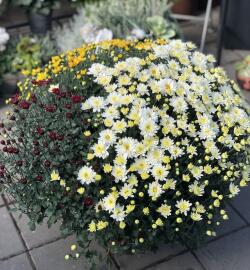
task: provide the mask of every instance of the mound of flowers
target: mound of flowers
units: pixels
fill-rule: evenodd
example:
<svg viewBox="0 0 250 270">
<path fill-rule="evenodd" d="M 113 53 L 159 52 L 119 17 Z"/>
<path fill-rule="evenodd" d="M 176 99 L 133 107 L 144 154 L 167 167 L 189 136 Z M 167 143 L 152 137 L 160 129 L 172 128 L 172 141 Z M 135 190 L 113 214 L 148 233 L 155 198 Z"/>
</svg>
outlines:
<svg viewBox="0 0 250 270">
<path fill-rule="evenodd" d="M 161 242 L 179 242 L 194 247 L 209 236 L 215 236 L 217 227 L 222 219 L 229 219 L 224 205 L 248 184 L 249 168 L 250 122 L 248 106 L 241 96 L 237 85 L 228 79 L 224 71 L 213 64 L 214 58 L 195 51 L 195 45 L 177 40 L 168 42 L 164 40 L 137 42 L 116 40 L 94 44 L 90 44 L 53 58 L 43 70 L 37 69 L 32 72 L 33 76 L 20 85 L 20 94 L 9 100 L 13 108 L 6 121 L 0 124 L 2 139 L 1 144 L 1 187 L 14 197 L 18 208 L 29 216 L 31 228 L 47 217 L 49 226 L 59 220 L 63 223 L 61 229 L 64 235 L 76 234 L 78 243 L 88 255 L 89 243 L 94 240 L 111 252 L 123 253 L 128 252 L 136 253 L 157 248 Z"/>
</svg>

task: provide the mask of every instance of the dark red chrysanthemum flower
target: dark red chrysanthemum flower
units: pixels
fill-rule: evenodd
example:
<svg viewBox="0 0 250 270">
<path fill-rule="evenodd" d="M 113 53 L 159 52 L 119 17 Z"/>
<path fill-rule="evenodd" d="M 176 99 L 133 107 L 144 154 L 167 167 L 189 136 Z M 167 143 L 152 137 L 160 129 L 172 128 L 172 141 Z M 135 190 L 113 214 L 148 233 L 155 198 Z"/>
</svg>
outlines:
<svg viewBox="0 0 250 270">
<path fill-rule="evenodd" d="M 92 198 L 88 197 L 84 198 L 84 201 L 83 202 L 85 206 L 90 206 L 94 203 L 93 202 Z"/>
<path fill-rule="evenodd" d="M 30 105 L 31 104 L 27 101 L 25 100 L 21 100 L 23 101 L 20 101 L 19 106 L 20 108 L 25 109 L 29 109 Z"/>
<path fill-rule="evenodd" d="M 54 131 L 50 131 L 48 134 L 49 138 L 52 140 L 56 140 L 57 138 L 57 133 Z"/>
<path fill-rule="evenodd" d="M 15 95 L 11 97 L 11 104 L 13 104 L 17 105 L 19 101 L 20 97 L 19 94 L 15 94 Z"/>
<path fill-rule="evenodd" d="M 71 98 L 72 102 L 75 103 L 80 103 L 82 101 L 82 97 L 78 95 L 73 95 Z"/>
<path fill-rule="evenodd" d="M 44 130 L 40 127 L 37 128 L 37 132 L 39 135 L 43 135 L 44 134 Z"/>
<path fill-rule="evenodd" d="M 56 110 L 56 106 L 54 105 L 46 105 L 45 108 L 46 111 L 49 112 L 54 113 Z"/>
</svg>

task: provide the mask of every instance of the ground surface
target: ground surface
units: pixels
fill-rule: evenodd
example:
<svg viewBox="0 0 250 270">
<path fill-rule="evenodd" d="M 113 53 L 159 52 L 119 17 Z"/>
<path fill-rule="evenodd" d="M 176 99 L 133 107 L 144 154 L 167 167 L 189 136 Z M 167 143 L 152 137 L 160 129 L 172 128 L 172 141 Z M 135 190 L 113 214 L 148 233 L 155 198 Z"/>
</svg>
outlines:
<svg viewBox="0 0 250 270">
<path fill-rule="evenodd" d="M 244 189 L 228 208 L 230 220 L 224 222 L 218 230 L 218 234 L 216 238 L 211 239 L 203 248 L 195 251 L 191 251 L 184 247 L 166 245 L 161 247 L 157 253 L 134 256 L 115 257 L 118 268 L 113 269 L 138 270 L 146 269 L 153 270 L 246 270 L 250 269 L 250 199 L 250 187 Z M 0 270 L 87 270 L 86 265 L 83 259 L 68 262 L 64 261 L 64 255 L 68 252 L 71 245 L 75 240 L 71 237 L 66 239 L 60 238 L 59 225 L 57 225 L 48 230 L 46 223 L 39 227 L 36 232 L 30 232 L 27 225 L 27 218 L 23 215 L 20 219 L 18 214 L 10 211 L 12 205 L 7 198 L 0 198 Z M 231 78 L 235 78 L 234 64 L 241 59 L 250 52 L 241 51 L 223 50 L 222 64 Z M 188 24 L 183 28 L 186 38 L 194 41 L 198 40 L 201 30 L 200 25 L 194 24 Z M 216 33 L 211 31 L 209 34 L 206 47 L 206 51 L 210 53 L 215 53 L 216 49 Z M 8 108 L 3 106 L 0 109 L 0 118 Z M 243 93 L 250 102 L 250 92 L 243 92 Z M 102 270 L 106 268 L 101 267 Z"/>
</svg>

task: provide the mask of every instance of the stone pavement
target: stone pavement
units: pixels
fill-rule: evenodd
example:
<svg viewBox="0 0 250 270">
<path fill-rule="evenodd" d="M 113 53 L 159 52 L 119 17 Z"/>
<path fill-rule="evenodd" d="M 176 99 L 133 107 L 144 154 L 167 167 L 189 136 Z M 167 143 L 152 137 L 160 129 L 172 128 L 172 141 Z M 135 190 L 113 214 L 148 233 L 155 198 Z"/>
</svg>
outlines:
<svg viewBox="0 0 250 270">
<path fill-rule="evenodd" d="M 224 222 L 218 229 L 218 235 L 201 248 L 193 251 L 189 250 L 185 247 L 166 245 L 162 246 L 156 253 L 151 253 L 133 256 L 119 256 L 114 258 L 117 266 L 112 269 L 137 270 L 141 270 L 145 269 L 152 270 L 250 270 L 250 264 L 250 186 L 241 191 L 240 195 L 228 206 L 229 220 Z M 12 204 L 6 197 L 0 198 L 0 270 L 87 270 L 86 263 L 82 258 L 76 261 L 64 261 L 64 255 L 69 252 L 70 245 L 74 243 L 74 238 L 70 237 L 64 240 L 60 235 L 59 230 L 59 224 L 54 225 L 52 228 L 48 229 L 46 223 L 39 226 L 35 232 L 29 231 L 27 224 L 27 219 L 24 215 L 20 218 L 18 214 L 11 211 Z M 234 66 L 236 61 L 240 60 L 250 52 L 240 51 L 224 50 L 223 54 L 222 63 L 231 78 L 235 80 L 235 75 Z M 198 25 L 189 24 L 183 29 L 187 39 L 195 40 L 202 28 Z M 209 35 L 207 44 L 206 51 L 212 53 L 216 52 L 215 33 L 211 32 Z M 8 108 L 0 107 L 0 118 Z M 243 93 L 250 103 L 250 92 L 243 92 Z M 102 270 L 106 267 L 101 267 Z"/>
</svg>

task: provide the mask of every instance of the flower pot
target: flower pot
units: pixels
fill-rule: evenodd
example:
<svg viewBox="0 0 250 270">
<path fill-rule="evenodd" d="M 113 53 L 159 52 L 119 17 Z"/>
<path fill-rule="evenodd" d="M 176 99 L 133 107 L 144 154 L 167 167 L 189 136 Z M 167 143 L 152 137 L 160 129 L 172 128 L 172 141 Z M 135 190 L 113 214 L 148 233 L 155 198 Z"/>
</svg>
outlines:
<svg viewBox="0 0 250 270">
<path fill-rule="evenodd" d="M 49 14 L 41 14 L 33 11 L 29 11 L 28 14 L 28 18 L 30 27 L 32 32 L 36 34 L 46 34 L 47 31 L 51 29 L 52 13 L 51 11 Z"/>
<path fill-rule="evenodd" d="M 17 91 L 17 83 L 24 78 L 23 77 L 23 76 L 19 74 L 16 75 L 8 73 L 3 75 L 3 83 L 1 84 L 0 91 L 0 96 L 3 98 L 8 98 L 14 95 Z"/>
<path fill-rule="evenodd" d="M 178 0 L 174 5 L 172 9 L 172 12 L 178 14 L 182 14 L 189 15 L 193 14 L 195 6 L 196 6 L 196 1 L 192 0 Z"/>
<path fill-rule="evenodd" d="M 246 76 L 241 76 L 240 74 L 236 73 L 236 75 L 237 81 L 240 87 L 245 90 L 250 91 L 250 77 Z"/>
</svg>

